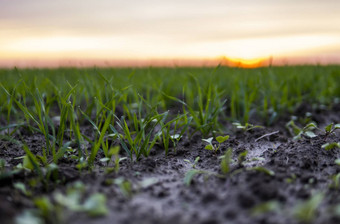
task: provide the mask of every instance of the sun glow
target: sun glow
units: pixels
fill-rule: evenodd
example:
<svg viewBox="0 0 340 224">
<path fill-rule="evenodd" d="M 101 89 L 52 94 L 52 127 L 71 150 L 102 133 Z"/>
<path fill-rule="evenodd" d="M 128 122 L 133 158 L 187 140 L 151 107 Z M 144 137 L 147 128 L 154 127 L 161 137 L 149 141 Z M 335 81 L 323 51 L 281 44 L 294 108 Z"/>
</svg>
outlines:
<svg viewBox="0 0 340 224">
<path fill-rule="evenodd" d="M 258 58 L 252 59 L 234 58 L 225 58 L 224 63 L 229 66 L 247 68 L 255 68 L 260 67 L 265 65 L 269 65 L 271 63 L 270 60 L 272 59 L 268 58 Z"/>
</svg>

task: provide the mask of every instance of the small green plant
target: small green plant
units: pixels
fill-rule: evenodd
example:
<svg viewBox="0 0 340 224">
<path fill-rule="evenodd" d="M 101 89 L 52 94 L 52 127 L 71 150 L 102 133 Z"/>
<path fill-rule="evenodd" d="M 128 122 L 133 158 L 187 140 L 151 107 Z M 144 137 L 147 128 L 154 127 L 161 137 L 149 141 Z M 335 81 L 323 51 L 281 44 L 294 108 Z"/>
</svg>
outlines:
<svg viewBox="0 0 340 224">
<path fill-rule="evenodd" d="M 68 187 L 65 195 L 60 192 L 54 192 L 54 201 L 57 203 L 53 206 L 56 208 L 59 206 L 66 208 L 71 211 L 76 212 L 85 212 L 88 216 L 95 217 L 107 215 L 108 211 L 106 204 L 106 198 L 104 194 L 100 193 L 93 193 L 83 201 L 82 199 L 85 194 L 86 186 L 81 182 L 77 182 L 72 185 Z"/>
<path fill-rule="evenodd" d="M 0 158 L 0 174 L 5 170 L 6 162 L 5 160 Z"/>
<path fill-rule="evenodd" d="M 254 171 L 261 172 L 270 176 L 274 176 L 275 174 L 275 172 L 271 170 L 261 166 L 257 166 L 259 167 L 255 167 L 247 168 L 248 171 Z"/>
<path fill-rule="evenodd" d="M 229 139 L 229 135 L 225 135 L 227 136 L 220 136 L 216 137 L 216 141 L 219 143 L 218 146 L 213 144 L 212 142 L 213 138 L 213 137 L 206 139 L 202 139 L 202 141 L 206 142 L 209 144 L 205 146 L 205 149 L 215 151 L 213 152 L 217 152 L 220 148 L 221 144 L 222 143 L 228 140 Z"/>
<path fill-rule="evenodd" d="M 127 198 L 131 198 L 133 194 L 133 190 L 132 185 L 130 181 L 124 178 L 120 177 L 121 178 L 117 178 L 113 180 L 113 183 L 117 185 L 117 187 L 118 185 L 123 196 Z"/>
<path fill-rule="evenodd" d="M 233 122 L 235 123 L 232 123 L 236 128 L 245 132 L 247 132 L 254 129 L 259 128 L 264 128 L 263 126 L 250 124 L 251 123 L 245 123 L 243 126 L 242 124 L 238 122 Z"/>
<path fill-rule="evenodd" d="M 206 180 L 211 176 L 215 176 L 221 178 L 225 178 L 217 173 L 208 171 L 206 170 L 192 169 L 187 172 L 186 173 L 184 179 L 184 183 L 185 185 L 190 186 L 194 177 L 200 174 L 202 174 L 204 176 L 204 180 Z"/>
<path fill-rule="evenodd" d="M 154 129 L 161 121 L 166 115 L 166 113 L 154 115 L 150 113 L 144 118 L 138 120 L 136 114 L 133 115 L 133 127 L 129 127 L 129 126 L 125 118 L 123 117 L 120 119 L 117 118 L 117 123 L 120 128 L 123 132 L 123 138 L 114 126 L 110 125 L 110 128 L 120 141 L 122 148 L 126 151 L 132 161 L 134 155 L 137 161 L 143 155 L 147 158 L 152 148 L 157 142 L 159 139 L 159 135 L 153 135 Z M 141 118 L 141 111 L 139 115 Z"/>
<path fill-rule="evenodd" d="M 285 182 L 289 184 L 294 183 L 295 182 L 297 178 L 296 174 L 291 174 L 290 177 L 286 178 L 285 177 Z"/>
<path fill-rule="evenodd" d="M 174 148 L 175 154 L 176 152 L 177 146 L 184 133 L 186 132 L 192 120 L 192 117 L 187 118 L 187 114 L 180 115 L 171 120 L 167 122 L 163 122 L 168 115 L 168 113 L 165 113 L 165 117 L 160 121 L 161 128 L 161 132 L 159 132 L 163 146 L 165 150 L 165 155 L 168 155 L 170 140 L 172 143 Z"/>
<path fill-rule="evenodd" d="M 13 184 L 13 187 L 18 190 L 26 196 L 28 196 L 28 197 L 32 195 L 32 194 L 33 193 L 28 190 L 27 189 L 25 184 L 21 182 L 17 182 Z"/>
<path fill-rule="evenodd" d="M 323 193 L 317 193 L 314 195 L 309 199 L 303 202 L 301 202 L 296 206 L 293 209 L 293 214 L 296 219 L 301 222 L 306 223 L 310 223 L 315 219 L 317 210 L 322 201 L 323 201 L 324 195 Z"/>
<path fill-rule="evenodd" d="M 328 125 L 327 125 L 324 130 L 325 132 L 326 137 L 332 134 L 338 129 L 340 129 L 340 124 L 336 124 L 332 123 Z"/>
<path fill-rule="evenodd" d="M 233 149 L 229 148 L 228 149 L 225 153 L 223 157 L 222 155 L 221 161 L 221 165 L 220 163 L 222 173 L 225 174 L 226 174 L 230 173 L 231 168 L 230 166 L 232 162 L 232 150 Z"/>
<path fill-rule="evenodd" d="M 317 125 L 314 123 L 309 123 L 305 126 L 302 128 L 298 127 L 293 120 L 290 120 L 286 125 L 287 128 L 294 137 L 294 141 L 295 140 L 301 139 L 302 136 L 306 136 L 310 138 L 313 138 L 317 136 L 313 131 L 316 129 L 317 129 Z"/>
<path fill-rule="evenodd" d="M 321 147 L 327 151 L 330 150 L 337 148 L 339 148 L 340 150 L 340 142 L 333 142 L 329 143 L 326 143 L 321 146 Z"/>
<path fill-rule="evenodd" d="M 189 163 L 192 167 L 194 169 L 195 168 L 197 164 L 200 159 L 200 157 L 196 157 L 193 163 L 189 160 L 188 159 L 184 159 L 185 162 Z"/>
<path fill-rule="evenodd" d="M 281 206 L 279 202 L 274 200 L 270 200 L 272 201 L 269 201 L 262 203 L 258 205 L 253 208 L 252 207 L 251 213 L 254 217 L 255 216 L 263 214 L 270 212 L 278 212 L 281 208 Z"/>
<path fill-rule="evenodd" d="M 332 176 L 332 182 L 329 187 L 333 189 L 339 189 L 340 183 L 340 173 L 337 174 Z"/>
<path fill-rule="evenodd" d="M 106 163 L 107 166 L 109 166 L 111 161 L 113 163 L 113 167 L 108 167 L 106 170 L 107 173 L 113 172 L 118 173 L 120 167 L 119 163 L 127 158 L 125 157 L 119 158 L 119 154 L 120 148 L 119 146 L 114 146 L 116 147 L 111 147 L 107 154 L 107 157 L 101 158 L 100 161 Z M 114 160 L 112 160 L 112 157 L 114 157 Z"/>
<path fill-rule="evenodd" d="M 243 166 L 244 161 L 245 162 L 247 154 L 248 156 L 248 151 L 246 150 L 242 152 L 238 155 L 238 160 L 237 161 L 240 166 Z"/>
<path fill-rule="evenodd" d="M 336 159 L 335 162 L 335 164 L 340 166 L 340 159 Z"/>
</svg>

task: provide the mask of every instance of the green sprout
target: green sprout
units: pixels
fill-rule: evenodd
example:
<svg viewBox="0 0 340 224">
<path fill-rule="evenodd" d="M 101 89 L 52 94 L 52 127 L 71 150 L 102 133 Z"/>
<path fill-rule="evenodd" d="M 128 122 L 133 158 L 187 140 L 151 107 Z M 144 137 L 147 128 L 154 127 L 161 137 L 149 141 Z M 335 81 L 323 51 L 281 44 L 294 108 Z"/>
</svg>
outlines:
<svg viewBox="0 0 340 224">
<path fill-rule="evenodd" d="M 245 132 L 247 132 L 254 129 L 259 128 L 264 128 L 263 126 L 250 124 L 251 123 L 245 123 L 243 126 L 242 124 L 238 122 L 233 122 L 235 123 L 232 123 L 236 128 Z"/>
<path fill-rule="evenodd" d="M 271 170 L 261 166 L 257 166 L 259 167 L 255 167 L 247 168 L 248 171 L 254 171 L 261 172 L 265 174 L 270 176 L 274 176 L 275 174 L 275 172 Z"/>
<path fill-rule="evenodd" d="M 328 125 L 324 128 L 324 129 L 326 137 L 332 134 L 338 129 L 340 129 L 340 124 L 336 124 L 332 123 Z"/>
<path fill-rule="evenodd" d="M 220 163 L 222 173 L 225 174 L 231 173 L 230 172 L 231 168 L 230 166 L 232 162 L 232 150 L 230 147 L 225 153 L 223 157 L 222 155 L 221 161 L 221 165 Z"/>
<path fill-rule="evenodd" d="M 294 141 L 295 140 L 301 139 L 302 136 L 306 136 L 310 138 L 313 138 L 317 136 L 313 131 L 316 129 L 317 129 L 317 125 L 314 123 L 309 123 L 305 126 L 302 128 L 298 127 L 293 120 L 290 120 L 286 125 L 286 126 L 290 132 L 294 137 Z"/>
<path fill-rule="evenodd" d="M 301 202 L 296 206 L 293 209 L 293 214 L 295 218 L 301 222 L 307 223 L 311 223 L 316 217 L 317 214 L 316 213 L 319 206 L 323 200 L 324 196 L 324 194 L 322 193 L 318 193 L 314 195 L 309 199 L 303 202 Z"/>
<path fill-rule="evenodd" d="M 321 146 L 321 147 L 327 151 L 337 148 L 339 148 L 340 150 L 340 142 L 332 142 L 330 143 L 326 143 Z"/>
<path fill-rule="evenodd" d="M 220 149 L 221 143 L 222 143 L 228 140 L 229 139 L 229 135 L 225 135 L 227 136 L 220 136 L 216 137 L 217 142 L 219 143 L 218 146 L 217 146 L 213 144 L 212 143 L 213 137 L 206 139 L 202 139 L 202 141 L 206 142 L 209 144 L 205 146 L 205 149 L 214 151 L 215 153 Z"/>
<path fill-rule="evenodd" d="M 189 160 L 188 159 L 184 159 L 185 162 L 189 163 L 192 167 L 194 169 L 195 168 L 197 164 L 200 159 L 200 157 L 196 157 L 193 163 Z"/>
</svg>

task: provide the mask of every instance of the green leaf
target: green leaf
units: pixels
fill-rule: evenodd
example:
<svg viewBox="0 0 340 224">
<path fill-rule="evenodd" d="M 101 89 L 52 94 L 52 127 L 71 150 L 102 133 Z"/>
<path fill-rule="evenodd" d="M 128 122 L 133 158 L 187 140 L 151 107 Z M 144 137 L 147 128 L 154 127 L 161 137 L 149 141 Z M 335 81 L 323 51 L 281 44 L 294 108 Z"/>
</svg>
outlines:
<svg viewBox="0 0 340 224">
<path fill-rule="evenodd" d="M 24 210 L 24 212 L 15 218 L 15 223 L 18 224 L 41 224 L 45 223 L 39 216 L 39 214 L 33 210 Z"/>
<path fill-rule="evenodd" d="M 94 161 L 100 147 L 100 146 L 102 143 L 106 132 L 109 127 L 112 117 L 111 112 L 106 119 L 106 120 L 102 128 L 100 136 L 94 147 L 93 146 L 92 151 L 90 157 L 88 161 L 91 167 L 92 166 L 93 166 Z"/>
<path fill-rule="evenodd" d="M 241 164 L 244 162 L 248 153 L 247 149 L 246 151 L 243 151 L 243 152 L 239 154 L 238 159 L 238 163 Z"/>
<path fill-rule="evenodd" d="M 274 176 L 275 174 L 275 172 L 266 168 L 262 167 L 251 167 L 253 168 L 249 168 L 246 170 L 251 170 L 255 171 L 262 172 L 270 176 Z"/>
<path fill-rule="evenodd" d="M 306 135 L 308 137 L 313 138 L 317 136 L 316 134 L 315 134 L 311 131 L 307 131 L 303 134 Z"/>
<path fill-rule="evenodd" d="M 118 155 L 119 151 L 120 151 L 120 147 L 118 146 L 114 146 L 116 147 L 111 147 L 108 153 L 108 155 L 109 157 L 113 155 Z"/>
<path fill-rule="evenodd" d="M 323 145 L 322 144 L 322 149 L 323 147 L 326 151 L 331 150 L 336 148 L 340 148 L 340 141 L 339 143 L 335 142 L 331 142 L 333 143 L 327 143 Z"/>
<path fill-rule="evenodd" d="M 213 137 L 206 139 L 202 139 L 202 141 L 204 141 L 210 144 L 212 144 Z"/>
<path fill-rule="evenodd" d="M 174 140 L 178 140 L 182 137 L 178 134 L 173 134 L 175 135 L 170 135 L 170 138 Z"/>
<path fill-rule="evenodd" d="M 201 170 L 191 169 L 193 170 L 189 170 L 186 174 L 184 178 L 184 182 L 187 186 L 191 186 L 190 185 L 195 175 L 201 174 L 202 172 Z"/>
<path fill-rule="evenodd" d="M 23 166 L 28 169 L 32 170 L 34 169 L 42 178 L 42 171 L 39 164 L 37 159 L 36 157 L 29 149 L 26 145 L 23 145 L 23 148 L 26 154 L 23 161 Z"/>
<path fill-rule="evenodd" d="M 105 158 L 101 158 L 100 161 L 104 163 L 110 161 L 110 158 L 104 157 Z"/>
<path fill-rule="evenodd" d="M 39 209 L 43 216 L 47 218 L 51 216 L 49 215 L 53 212 L 54 208 L 53 204 L 50 201 L 46 196 L 42 197 L 39 197 L 34 199 L 34 203 Z"/>
<path fill-rule="evenodd" d="M 280 210 L 280 203 L 277 201 L 270 201 L 259 204 L 252 209 L 252 215 L 259 215 L 270 212 L 274 212 Z"/>
<path fill-rule="evenodd" d="M 330 133 L 332 129 L 334 124 L 332 123 L 330 124 L 325 127 L 325 131 L 329 133 L 329 131 Z"/>
<path fill-rule="evenodd" d="M 210 144 L 208 145 L 207 146 L 206 144 L 205 149 L 210 150 L 214 150 L 213 146 Z"/>
<path fill-rule="evenodd" d="M 5 168 L 6 162 L 4 159 L 0 159 L 0 172 Z"/>
<path fill-rule="evenodd" d="M 108 209 L 106 205 L 106 197 L 104 194 L 98 193 L 94 193 L 96 194 L 91 195 L 85 202 L 83 206 L 84 210 L 86 211 L 88 215 L 93 216 L 93 217 L 106 215 L 108 213 Z"/>
<path fill-rule="evenodd" d="M 230 147 L 226 152 L 221 161 L 221 170 L 223 174 L 228 174 L 230 171 L 230 167 L 232 160 L 232 150 Z"/>
<path fill-rule="evenodd" d="M 25 187 L 24 183 L 18 182 L 13 184 L 14 188 L 18 190 L 24 194 L 24 195 L 29 196 L 31 195 L 31 192 L 27 191 L 26 186 Z"/>
<path fill-rule="evenodd" d="M 311 123 L 307 124 L 303 129 L 306 131 L 313 130 L 318 127 L 317 126 L 315 123 L 314 123 Z"/>
<path fill-rule="evenodd" d="M 336 159 L 335 162 L 335 164 L 340 166 L 340 159 Z"/>
<path fill-rule="evenodd" d="M 229 139 L 229 135 L 225 135 L 227 136 L 222 137 L 224 136 L 220 136 L 216 137 L 216 140 L 220 143 L 222 143 Z"/>
<path fill-rule="evenodd" d="M 314 220 L 316 216 L 316 212 L 318 207 L 321 203 L 324 197 L 324 194 L 322 193 L 317 193 L 309 199 L 304 202 L 299 203 L 298 205 L 294 207 L 293 213 L 295 217 L 296 218 L 300 221 L 305 223 L 309 223 L 313 221 Z"/>
</svg>

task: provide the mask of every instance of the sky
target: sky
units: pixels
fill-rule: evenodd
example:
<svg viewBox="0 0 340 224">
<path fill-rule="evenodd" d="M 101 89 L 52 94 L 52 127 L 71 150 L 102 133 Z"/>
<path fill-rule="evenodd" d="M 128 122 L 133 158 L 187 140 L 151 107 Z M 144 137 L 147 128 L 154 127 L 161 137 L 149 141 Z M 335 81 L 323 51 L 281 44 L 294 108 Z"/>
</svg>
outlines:
<svg viewBox="0 0 340 224">
<path fill-rule="evenodd" d="M 21 62 L 38 60 L 42 61 L 93 60 L 99 61 L 122 60 L 195 60 L 225 58 L 232 60 L 254 61 L 269 58 L 301 59 L 317 61 L 319 60 L 340 61 L 340 0 L 334 0 L 226 0 L 100 0 L 60 0 L 56 1 L 36 0 L 0 0 L 0 61 L 15 64 Z"/>
</svg>

